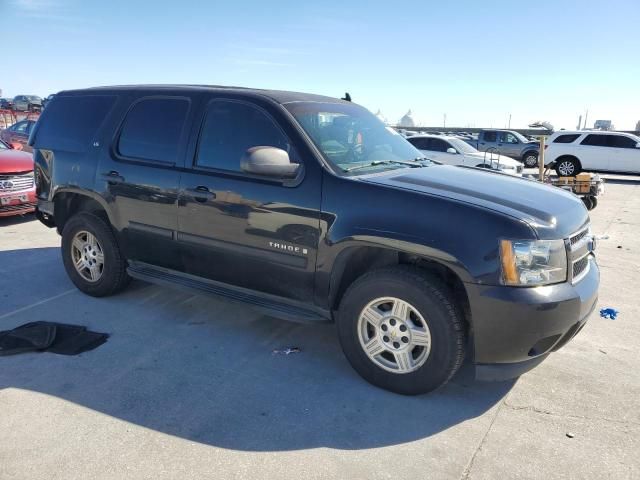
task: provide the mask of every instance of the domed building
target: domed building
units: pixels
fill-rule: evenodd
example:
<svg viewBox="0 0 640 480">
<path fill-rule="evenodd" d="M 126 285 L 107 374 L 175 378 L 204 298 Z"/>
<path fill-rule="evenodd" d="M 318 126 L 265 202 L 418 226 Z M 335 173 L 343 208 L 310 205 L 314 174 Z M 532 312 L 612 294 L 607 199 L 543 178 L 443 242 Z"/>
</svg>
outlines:
<svg viewBox="0 0 640 480">
<path fill-rule="evenodd" d="M 410 110 L 400 119 L 399 126 L 402 127 L 412 127 L 416 126 L 415 121 L 412 115 L 412 111 Z"/>
</svg>

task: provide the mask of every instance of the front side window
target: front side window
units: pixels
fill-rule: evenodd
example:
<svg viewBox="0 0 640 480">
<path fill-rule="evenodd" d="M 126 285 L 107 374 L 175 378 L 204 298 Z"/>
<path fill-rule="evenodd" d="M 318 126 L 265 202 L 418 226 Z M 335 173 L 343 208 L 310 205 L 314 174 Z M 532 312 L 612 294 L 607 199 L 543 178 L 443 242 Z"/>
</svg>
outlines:
<svg viewBox="0 0 640 480">
<path fill-rule="evenodd" d="M 384 125 L 378 118 L 367 110 L 355 104 L 347 103 L 301 102 L 293 102 L 284 105 L 305 131 L 326 160 L 343 172 L 351 172 L 355 175 L 370 173 L 374 170 L 406 168 L 411 165 L 422 166 L 415 160 L 424 158 L 420 151 L 393 129 Z"/>
<path fill-rule="evenodd" d="M 520 142 L 519 141 L 517 137 L 511 133 L 507 132 L 506 132 L 502 134 L 503 138 L 504 143 L 516 144 Z"/>
<path fill-rule="evenodd" d="M 24 121 L 16 123 L 13 127 L 12 125 L 11 129 L 12 131 L 18 133 L 25 133 L 26 135 L 29 123 L 30 122 Z"/>
<path fill-rule="evenodd" d="M 148 98 L 135 103 L 125 117 L 118 144 L 118 152 L 124 157 L 168 163 L 177 163 L 180 143 L 189 108 L 189 100 L 181 98 Z"/>
<path fill-rule="evenodd" d="M 629 137 L 623 136 L 611 136 L 612 146 L 616 148 L 635 148 L 638 142 L 633 139 Z"/>
<path fill-rule="evenodd" d="M 421 150 L 431 150 L 430 143 L 431 139 L 429 138 L 417 137 L 410 137 L 408 140 L 412 145 Z"/>
<path fill-rule="evenodd" d="M 254 106 L 236 101 L 216 100 L 210 104 L 200 135 L 199 145 L 196 160 L 197 165 L 203 167 L 237 172 L 241 172 L 241 160 L 250 148 L 260 146 L 276 147 L 291 153 L 289 141 L 281 130 L 265 112 Z"/>
<path fill-rule="evenodd" d="M 441 152 L 446 152 L 449 147 L 450 149 L 450 145 L 445 141 L 440 139 L 432 138 L 434 139 L 431 139 L 432 144 L 431 149 L 432 151 Z"/>
</svg>

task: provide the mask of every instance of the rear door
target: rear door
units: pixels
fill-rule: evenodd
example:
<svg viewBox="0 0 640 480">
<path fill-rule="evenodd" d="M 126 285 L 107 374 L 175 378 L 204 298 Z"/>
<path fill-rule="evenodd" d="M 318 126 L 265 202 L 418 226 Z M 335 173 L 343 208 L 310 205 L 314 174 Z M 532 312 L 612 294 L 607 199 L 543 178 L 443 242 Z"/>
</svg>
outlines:
<svg viewBox="0 0 640 480">
<path fill-rule="evenodd" d="M 196 149 L 180 182 L 178 237 L 184 269 L 187 273 L 249 289 L 301 301 L 312 301 L 313 294 L 316 254 L 318 245 L 321 190 L 320 167 L 317 162 L 303 162 L 290 136 L 295 132 L 278 106 L 260 100 L 250 101 L 240 98 L 212 95 L 204 101 Z M 303 164 L 298 179 L 286 180 L 259 177 L 241 171 L 241 159 L 248 149 L 256 146 L 273 146 L 287 151 L 292 161 Z"/>
<path fill-rule="evenodd" d="M 177 229 L 177 201 L 181 170 L 184 165 L 186 145 L 198 95 L 178 91 L 173 94 L 169 92 L 158 95 L 128 94 L 125 104 L 126 110 L 115 127 L 116 132 L 110 148 L 101 149 L 96 185 L 101 194 L 111 203 L 115 227 L 124 240 L 123 244 L 127 258 L 173 269 L 181 269 L 175 238 Z"/>
<path fill-rule="evenodd" d="M 490 149 L 493 149 L 497 147 L 498 135 L 498 131 L 489 130 L 485 130 L 480 132 L 479 136 L 478 145 L 478 150 L 482 151 L 486 151 Z"/>
<path fill-rule="evenodd" d="M 580 143 L 577 156 L 582 164 L 583 169 L 587 170 L 591 169 L 596 170 L 611 170 L 611 165 L 616 150 L 610 147 L 609 135 L 598 133 L 593 133 L 586 136 Z"/>
</svg>

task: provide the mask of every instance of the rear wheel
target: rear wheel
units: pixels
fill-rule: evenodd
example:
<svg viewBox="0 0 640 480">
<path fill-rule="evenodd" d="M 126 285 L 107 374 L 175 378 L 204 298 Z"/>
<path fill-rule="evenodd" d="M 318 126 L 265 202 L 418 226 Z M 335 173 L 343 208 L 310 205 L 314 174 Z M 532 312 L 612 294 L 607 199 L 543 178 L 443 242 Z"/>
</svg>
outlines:
<svg viewBox="0 0 640 480">
<path fill-rule="evenodd" d="M 555 169 L 558 176 L 564 176 L 569 177 L 577 175 L 581 171 L 581 167 L 579 161 L 575 158 L 571 157 L 559 158 L 561 159 L 556 160 L 555 165 Z"/>
<path fill-rule="evenodd" d="M 532 152 L 528 152 L 524 154 L 523 159 L 524 166 L 527 168 L 531 168 L 539 166 L 538 165 L 538 153 L 533 151 Z"/>
<path fill-rule="evenodd" d="M 98 297 L 111 295 L 122 289 L 129 283 L 130 279 L 126 272 L 126 262 L 121 254 L 114 234 L 109 225 L 101 218 L 92 214 L 84 212 L 75 215 L 65 225 L 62 234 L 62 253 L 64 266 L 68 275 L 77 288 L 87 294 Z"/>
<path fill-rule="evenodd" d="M 462 363 L 464 356 L 465 334 L 462 314 L 446 287 L 436 278 L 416 268 L 400 266 L 373 271 L 366 274 L 354 282 L 345 294 L 340 305 L 337 324 L 339 337 L 344 353 L 355 370 L 370 383 L 393 392 L 410 395 L 430 392 L 444 384 L 453 376 Z"/>
</svg>

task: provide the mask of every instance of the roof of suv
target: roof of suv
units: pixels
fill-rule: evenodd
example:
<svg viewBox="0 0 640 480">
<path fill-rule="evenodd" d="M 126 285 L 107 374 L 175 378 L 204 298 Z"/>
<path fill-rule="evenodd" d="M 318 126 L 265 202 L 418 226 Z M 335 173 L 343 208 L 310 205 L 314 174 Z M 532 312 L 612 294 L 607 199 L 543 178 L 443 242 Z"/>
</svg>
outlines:
<svg viewBox="0 0 640 480">
<path fill-rule="evenodd" d="M 636 136 L 630 133 L 617 131 L 597 130 L 561 130 L 553 133 L 549 138 L 554 138 L 563 135 L 576 135 L 590 134 L 600 135 L 598 134 L 607 135 L 614 135 L 630 137 L 635 138 Z"/>
<path fill-rule="evenodd" d="M 236 93 L 253 96 L 257 96 L 269 98 L 278 103 L 282 104 L 301 101 L 331 103 L 351 103 L 343 100 L 331 97 L 306 93 L 252 88 L 229 86 L 207 85 L 161 84 L 163 85 L 130 85 L 108 86 L 93 87 L 85 89 L 71 90 L 59 92 L 61 94 L 71 94 L 71 95 L 96 91 L 130 91 L 134 90 L 139 91 L 145 90 L 151 92 L 160 92 L 169 90 L 206 91 L 216 91 L 228 93 Z"/>
</svg>

